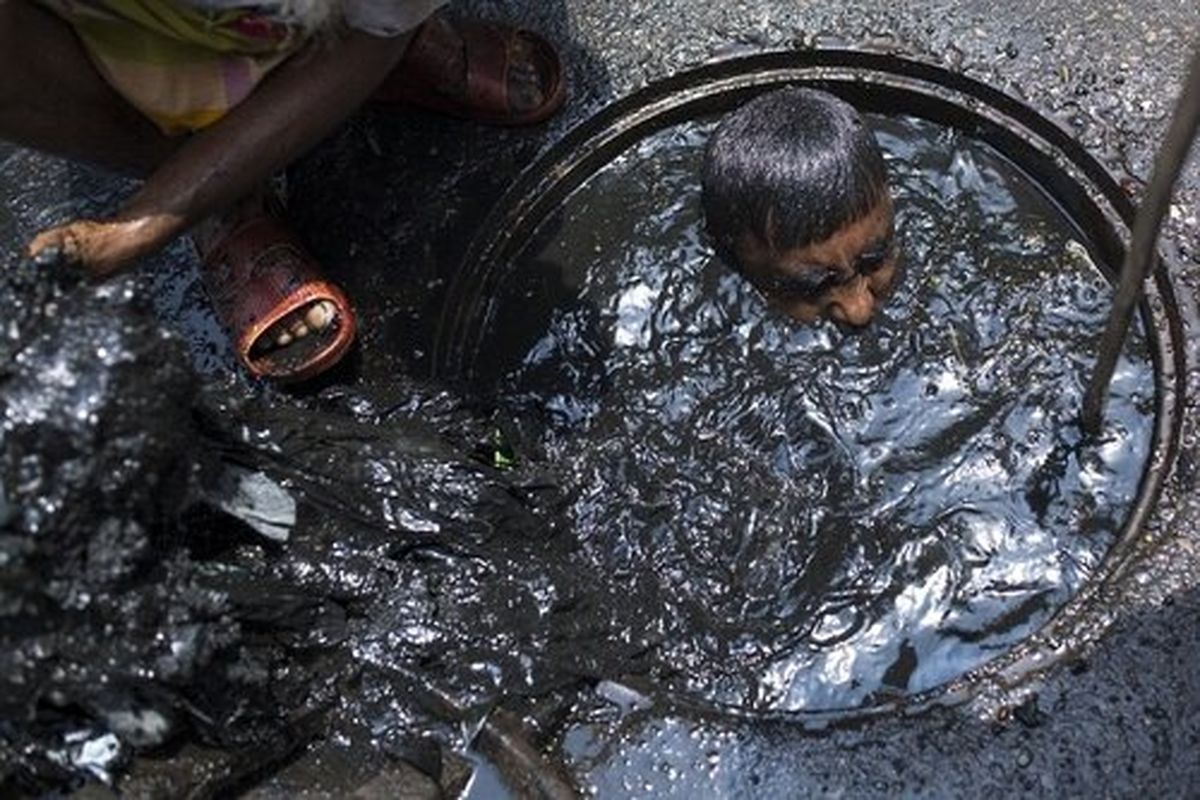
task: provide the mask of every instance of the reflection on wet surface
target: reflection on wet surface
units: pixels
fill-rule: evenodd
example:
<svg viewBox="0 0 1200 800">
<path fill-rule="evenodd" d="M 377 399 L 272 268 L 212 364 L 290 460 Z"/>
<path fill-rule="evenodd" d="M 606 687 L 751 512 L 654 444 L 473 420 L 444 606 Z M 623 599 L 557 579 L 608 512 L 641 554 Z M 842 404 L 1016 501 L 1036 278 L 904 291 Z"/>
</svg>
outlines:
<svg viewBox="0 0 1200 800">
<path fill-rule="evenodd" d="M 988 147 L 927 122 L 874 118 L 892 177 L 906 273 L 889 303 L 865 332 L 846 331 L 827 323 L 804 328 L 770 312 L 753 288 L 714 259 L 702 236 L 696 175 L 710 123 L 683 125 L 645 139 L 575 192 L 529 246 L 494 305 L 483 381 L 497 387 L 503 406 L 530 430 L 525 450 L 559 470 L 583 563 L 640 599 L 646 633 L 659 641 L 668 684 L 718 701 L 768 709 L 850 708 L 893 693 L 926 690 L 978 665 L 1033 631 L 1082 584 L 1103 557 L 1136 491 L 1150 441 L 1154 377 L 1142 338 L 1135 337 L 1117 371 L 1106 429 L 1097 444 L 1082 444 L 1075 419 L 1109 291 L 1068 222 L 1030 181 Z"/>
</svg>

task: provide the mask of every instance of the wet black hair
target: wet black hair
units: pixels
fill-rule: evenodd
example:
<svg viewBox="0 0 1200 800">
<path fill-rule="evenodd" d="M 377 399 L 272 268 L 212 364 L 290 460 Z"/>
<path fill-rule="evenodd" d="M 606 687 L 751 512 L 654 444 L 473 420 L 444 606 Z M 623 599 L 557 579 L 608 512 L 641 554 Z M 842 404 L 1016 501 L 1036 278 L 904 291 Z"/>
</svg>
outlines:
<svg viewBox="0 0 1200 800">
<path fill-rule="evenodd" d="M 824 240 L 845 225 L 864 216 L 882 200 L 888 192 L 886 168 L 874 138 L 853 106 L 825 92 L 790 86 L 758 97 L 724 117 L 708 142 L 703 165 L 702 200 L 706 226 L 720 256 L 737 269 L 736 245 L 747 232 L 754 233 L 764 244 L 779 250 L 793 249 Z"/>
</svg>

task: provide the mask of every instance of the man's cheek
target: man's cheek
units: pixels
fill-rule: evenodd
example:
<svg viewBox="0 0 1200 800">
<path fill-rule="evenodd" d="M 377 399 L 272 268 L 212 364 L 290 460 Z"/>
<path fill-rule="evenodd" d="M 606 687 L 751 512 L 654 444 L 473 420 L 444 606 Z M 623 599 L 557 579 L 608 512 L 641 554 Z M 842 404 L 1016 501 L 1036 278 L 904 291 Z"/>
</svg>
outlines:
<svg viewBox="0 0 1200 800">
<path fill-rule="evenodd" d="M 780 297 L 770 298 L 770 303 L 773 308 L 797 321 L 804 323 L 813 323 L 821 316 L 821 305 L 817 303 Z"/>
<path fill-rule="evenodd" d="M 900 270 L 894 261 L 870 275 L 868 283 L 873 295 L 881 299 L 886 298 L 894 290 Z"/>
</svg>

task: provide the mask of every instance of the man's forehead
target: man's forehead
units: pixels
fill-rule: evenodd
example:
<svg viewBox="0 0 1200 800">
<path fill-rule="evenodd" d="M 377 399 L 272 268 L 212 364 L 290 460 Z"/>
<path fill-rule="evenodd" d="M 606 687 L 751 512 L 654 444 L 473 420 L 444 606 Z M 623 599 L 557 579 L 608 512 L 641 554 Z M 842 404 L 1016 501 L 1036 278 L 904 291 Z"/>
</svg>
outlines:
<svg viewBox="0 0 1200 800">
<path fill-rule="evenodd" d="M 891 237 L 893 226 L 892 206 L 889 200 L 878 204 L 867 213 L 844 224 L 828 236 L 820 240 L 789 248 L 780 248 L 775 241 L 765 241 L 761 235 L 753 231 L 744 231 L 739 238 L 738 253 L 742 261 L 771 265 L 795 265 L 795 269 L 806 269 L 815 264 L 839 265 L 844 257 L 867 249 Z"/>
</svg>

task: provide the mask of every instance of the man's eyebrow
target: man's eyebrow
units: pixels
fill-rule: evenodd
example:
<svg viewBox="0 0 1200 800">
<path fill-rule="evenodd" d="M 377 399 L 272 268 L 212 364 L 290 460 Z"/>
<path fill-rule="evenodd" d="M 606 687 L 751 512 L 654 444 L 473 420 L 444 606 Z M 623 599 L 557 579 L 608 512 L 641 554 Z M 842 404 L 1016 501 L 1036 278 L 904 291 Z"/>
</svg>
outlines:
<svg viewBox="0 0 1200 800">
<path fill-rule="evenodd" d="M 815 264 L 813 265 L 806 265 L 802 268 L 779 275 L 771 279 L 771 283 L 776 289 L 785 290 L 789 288 L 804 290 L 812 290 L 820 287 L 832 280 L 837 280 L 841 273 L 835 268 Z"/>
<path fill-rule="evenodd" d="M 837 265 L 831 265 L 815 263 L 801 263 L 786 271 L 788 278 L 803 280 L 822 279 L 830 275 L 840 274 L 842 270 Z"/>
<path fill-rule="evenodd" d="M 889 234 L 878 238 L 871 242 L 860 251 L 860 256 L 871 255 L 876 255 L 886 251 L 892 246 L 892 238 Z"/>
</svg>

